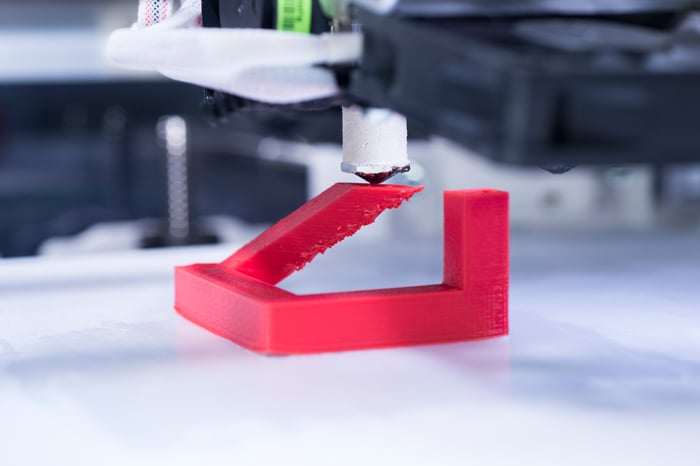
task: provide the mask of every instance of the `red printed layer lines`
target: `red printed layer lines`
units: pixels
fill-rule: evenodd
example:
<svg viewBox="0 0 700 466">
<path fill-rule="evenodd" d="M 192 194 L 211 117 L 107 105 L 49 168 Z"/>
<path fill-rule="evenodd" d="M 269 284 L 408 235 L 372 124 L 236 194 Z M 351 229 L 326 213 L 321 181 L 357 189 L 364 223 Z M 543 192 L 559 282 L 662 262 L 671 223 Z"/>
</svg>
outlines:
<svg viewBox="0 0 700 466">
<path fill-rule="evenodd" d="M 176 309 L 185 318 L 221 336 L 255 351 L 277 354 L 323 352 L 459 341 L 504 335 L 508 332 L 508 195 L 504 192 L 489 190 L 446 191 L 444 195 L 445 224 L 444 279 L 443 284 L 390 289 L 306 295 L 296 295 L 274 286 L 295 271 L 301 269 L 317 255 L 372 222 L 384 210 L 397 207 L 421 188 L 392 185 L 336 184 L 273 226 L 220 264 L 200 264 L 176 268 Z"/>
</svg>

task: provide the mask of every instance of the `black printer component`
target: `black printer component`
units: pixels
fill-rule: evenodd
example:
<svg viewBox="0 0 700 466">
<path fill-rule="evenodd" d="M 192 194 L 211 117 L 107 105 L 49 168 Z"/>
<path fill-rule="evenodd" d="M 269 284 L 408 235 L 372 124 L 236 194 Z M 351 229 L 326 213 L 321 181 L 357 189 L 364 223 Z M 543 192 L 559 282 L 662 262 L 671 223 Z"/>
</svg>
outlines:
<svg viewBox="0 0 700 466">
<path fill-rule="evenodd" d="M 676 19 L 666 14 L 643 17 L 598 19 L 578 18 L 488 18 L 410 19 L 380 16 L 361 11 L 358 18 L 362 24 L 365 41 L 362 60 L 352 77 L 349 91 L 351 98 L 398 111 L 427 132 L 447 137 L 498 161 L 514 164 L 529 164 L 559 167 L 580 164 L 602 164 L 687 162 L 700 160 L 700 134 L 694 124 L 700 116 L 700 67 L 668 67 L 660 60 L 672 34 L 668 28 Z"/>
</svg>

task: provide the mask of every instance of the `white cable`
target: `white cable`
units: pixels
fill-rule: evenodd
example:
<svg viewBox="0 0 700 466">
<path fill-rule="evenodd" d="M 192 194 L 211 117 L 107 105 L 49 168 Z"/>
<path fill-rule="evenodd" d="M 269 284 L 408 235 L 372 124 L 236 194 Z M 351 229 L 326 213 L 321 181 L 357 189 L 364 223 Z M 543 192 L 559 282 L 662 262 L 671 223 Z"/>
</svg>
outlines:
<svg viewBox="0 0 700 466">
<path fill-rule="evenodd" d="M 181 7 L 173 14 L 172 14 L 165 19 L 149 27 L 150 31 L 161 29 L 174 29 L 195 28 L 202 27 L 201 0 L 181 0 Z"/>
<path fill-rule="evenodd" d="M 173 4 L 172 0 L 139 0 L 136 28 L 145 28 L 161 22 L 165 20 L 172 15 L 173 8 Z"/>
</svg>

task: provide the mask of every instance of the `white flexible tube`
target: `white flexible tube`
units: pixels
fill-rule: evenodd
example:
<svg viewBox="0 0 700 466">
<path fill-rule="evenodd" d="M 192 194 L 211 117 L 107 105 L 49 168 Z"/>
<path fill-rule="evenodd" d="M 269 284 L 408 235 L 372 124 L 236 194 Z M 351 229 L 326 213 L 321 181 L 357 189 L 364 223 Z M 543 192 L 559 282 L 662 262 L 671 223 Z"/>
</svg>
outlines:
<svg viewBox="0 0 700 466">
<path fill-rule="evenodd" d="M 168 18 L 172 15 L 173 9 L 173 0 L 139 0 L 136 26 L 140 28 L 148 27 L 166 20 Z"/>
</svg>

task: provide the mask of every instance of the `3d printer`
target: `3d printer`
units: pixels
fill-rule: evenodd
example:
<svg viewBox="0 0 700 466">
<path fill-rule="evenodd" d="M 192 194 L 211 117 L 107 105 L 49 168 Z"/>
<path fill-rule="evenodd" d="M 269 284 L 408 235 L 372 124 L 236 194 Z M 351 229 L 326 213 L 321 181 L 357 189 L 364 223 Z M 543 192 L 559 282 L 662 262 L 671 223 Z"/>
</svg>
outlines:
<svg viewBox="0 0 700 466">
<path fill-rule="evenodd" d="M 694 125 L 700 114 L 700 18 L 694 11 L 697 2 L 685 0 L 556 1 L 540 0 L 501 1 L 463 0 L 205 0 L 185 2 L 168 27 L 160 24 L 161 32 L 150 50 L 130 55 L 125 35 L 113 37 L 110 53 L 120 62 L 154 66 L 170 77 L 207 86 L 206 106 L 216 115 L 253 107 L 313 109 L 336 105 L 389 109 L 382 117 L 370 110 L 370 129 L 378 124 L 397 125 L 396 114 L 405 115 L 412 127 L 457 141 L 494 160 L 511 164 L 540 165 L 556 174 L 578 164 L 697 161 L 700 136 Z M 389 173 L 407 169 L 404 160 L 383 160 L 377 151 L 371 157 L 375 163 L 359 166 L 352 150 L 345 153 L 344 170 L 358 173 L 372 181 L 383 181 Z M 206 28 L 241 29 L 240 33 L 185 36 L 200 24 Z M 158 52 L 177 43 L 176 35 L 168 36 L 164 29 L 179 30 L 182 51 Z M 169 1 L 142 2 L 141 26 L 145 26 L 144 3 L 153 9 L 163 8 Z M 359 118 L 356 112 L 348 111 L 345 128 L 354 128 Z M 316 40 L 290 37 L 294 32 L 311 36 Z"/>
</svg>

